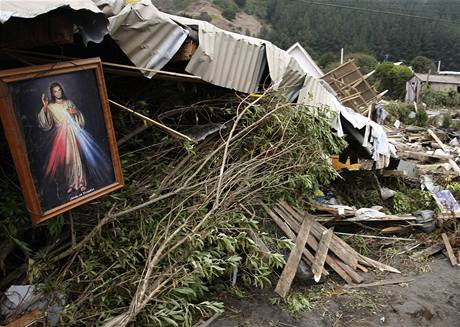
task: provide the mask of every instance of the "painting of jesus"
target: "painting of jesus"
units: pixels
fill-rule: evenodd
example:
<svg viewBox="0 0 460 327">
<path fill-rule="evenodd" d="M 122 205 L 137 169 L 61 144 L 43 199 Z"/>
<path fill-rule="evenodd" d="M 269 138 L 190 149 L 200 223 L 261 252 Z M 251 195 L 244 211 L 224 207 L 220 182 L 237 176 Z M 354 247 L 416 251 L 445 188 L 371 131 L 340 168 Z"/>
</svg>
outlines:
<svg viewBox="0 0 460 327">
<path fill-rule="evenodd" d="M 5 94 L 0 100 L 0 116 L 10 148 L 28 210 L 34 223 L 41 222 L 123 186 L 123 178 L 107 96 L 102 68 L 99 57 L 68 62 L 63 62 L 47 65 L 0 71 L 0 93 Z"/>
</svg>

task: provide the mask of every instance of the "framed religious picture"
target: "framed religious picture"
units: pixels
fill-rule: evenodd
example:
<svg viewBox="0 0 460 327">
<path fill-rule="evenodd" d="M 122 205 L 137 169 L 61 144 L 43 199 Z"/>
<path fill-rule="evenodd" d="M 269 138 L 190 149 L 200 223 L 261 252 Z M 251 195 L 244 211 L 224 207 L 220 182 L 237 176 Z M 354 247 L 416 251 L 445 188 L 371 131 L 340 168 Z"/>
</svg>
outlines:
<svg viewBox="0 0 460 327">
<path fill-rule="evenodd" d="M 123 186 L 123 180 L 100 58 L 94 58 L 0 71 L 0 115 L 6 136 L 18 175 L 27 208 L 34 224 L 41 222 L 117 189 Z"/>
</svg>

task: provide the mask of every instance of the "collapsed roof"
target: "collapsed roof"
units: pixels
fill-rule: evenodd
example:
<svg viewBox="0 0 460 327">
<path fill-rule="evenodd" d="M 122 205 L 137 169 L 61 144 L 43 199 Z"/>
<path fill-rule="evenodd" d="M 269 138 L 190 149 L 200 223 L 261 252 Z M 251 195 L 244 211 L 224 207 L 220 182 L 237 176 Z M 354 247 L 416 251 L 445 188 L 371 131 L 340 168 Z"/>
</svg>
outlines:
<svg viewBox="0 0 460 327">
<path fill-rule="evenodd" d="M 4 0 L 0 9 L 0 21 L 5 24 L 11 17 L 22 18 L 32 18 L 61 7 L 70 8 L 83 18 L 76 19 L 74 23 L 82 35 L 85 44 L 90 41 L 101 42 L 108 29 L 109 34 L 136 67 L 151 69 L 143 72 L 146 77 L 151 78 L 155 75 L 155 71 L 163 68 L 177 53 L 187 40 L 193 39 L 198 43 L 185 68 L 186 72 L 211 84 L 245 93 L 261 91 L 270 82 L 272 89 L 282 89 L 290 100 L 302 104 L 328 107 L 331 111 L 331 125 L 341 137 L 345 135 L 341 121 L 346 121 L 347 133 L 353 135 L 377 163 L 378 169 L 388 165 L 389 157 L 396 154 L 388 142 L 383 128 L 369 119 L 342 105 L 334 92 L 325 81 L 319 79 L 321 71 L 308 54 L 298 43 L 289 50 L 293 55 L 268 41 L 223 30 L 205 21 L 166 14 L 160 11 L 148 0 L 129 2 L 114 0 L 76 0 L 72 1 L 48 0 L 34 2 L 20 3 L 10 0 Z"/>
</svg>

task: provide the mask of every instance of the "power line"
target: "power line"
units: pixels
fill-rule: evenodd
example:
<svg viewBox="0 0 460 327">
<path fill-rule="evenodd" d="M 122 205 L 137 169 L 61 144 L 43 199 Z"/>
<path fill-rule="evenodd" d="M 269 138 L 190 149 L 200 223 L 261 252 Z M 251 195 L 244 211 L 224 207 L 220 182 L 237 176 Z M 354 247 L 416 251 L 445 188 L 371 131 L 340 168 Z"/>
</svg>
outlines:
<svg viewBox="0 0 460 327">
<path fill-rule="evenodd" d="M 331 3 L 320 2 L 305 0 L 289 0 L 294 1 L 301 2 L 312 5 L 316 5 L 321 6 L 337 8 L 367 12 L 377 14 L 393 15 L 394 16 L 414 18 L 427 20 L 437 22 L 450 23 L 448 24 L 460 25 L 460 21 L 454 21 L 440 18 L 436 18 L 427 16 L 415 15 L 406 13 L 389 11 L 379 10 L 375 9 L 350 6 L 343 5 Z"/>
</svg>

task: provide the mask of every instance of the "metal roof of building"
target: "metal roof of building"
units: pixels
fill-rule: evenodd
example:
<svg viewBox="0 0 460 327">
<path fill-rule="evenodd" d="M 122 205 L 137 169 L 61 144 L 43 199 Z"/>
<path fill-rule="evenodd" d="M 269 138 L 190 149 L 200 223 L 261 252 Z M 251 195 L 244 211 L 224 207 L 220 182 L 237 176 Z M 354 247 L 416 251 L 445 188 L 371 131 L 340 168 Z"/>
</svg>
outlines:
<svg viewBox="0 0 460 327">
<path fill-rule="evenodd" d="M 247 93 L 257 91 L 266 65 L 268 65 L 270 77 L 275 87 L 288 87 L 301 84 L 305 74 L 297 62 L 285 51 L 275 46 L 268 41 L 223 30 L 207 22 L 173 15 L 169 15 L 171 19 L 185 26 L 194 27 L 198 29 L 199 46 L 186 68 L 187 72 L 200 77 L 204 80 L 213 84 Z"/>
<path fill-rule="evenodd" d="M 108 20 L 102 11 L 90 0 L 45 0 L 31 1 L 1 0 L 0 5 L 0 23 L 4 24 L 12 18 L 23 18 L 30 19 L 35 17 L 63 7 L 68 7 L 76 12 L 75 23 L 86 45 L 90 41 L 97 43 L 101 42 L 106 34 L 108 34 Z"/>
<path fill-rule="evenodd" d="M 301 46 L 299 42 L 294 43 L 287 51 L 290 55 L 294 57 L 305 72 L 310 76 L 317 78 L 321 78 L 324 74 L 324 73 L 305 49 L 305 48 Z"/>
<path fill-rule="evenodd" d="M 187 37 L 188 31 L 184 29 L 171 20 L 167 14 L 161 12 L 147 0 L 143 0 L 127 5 L 120 10 L 114 9 L 115 15 L 109 18 L 110 22 L 109 30 L 112 37 L 123 51 L 137 67 L 153 69 L 161 69 L 167 64 L 176 53 L 182 45 Z M 150 78 L 154 76 L 155 72 L 145 72 L 144 75 Z M 110 4 L 104 3 L 104 9 L 109 9 Z"/>
<path fill-rule="evenodd" d="M 436 74 L 430 74 L 429 77 L 429 82 L 432 83 L 453 84 L 459 84 L 460 86 L 460 77 L 459 75 L 455 75 L 441 74 L 442 75 Z M 428 74 L 415 73 L 415 76 L 423 82 L 427 82 Z"/>
</svg>

